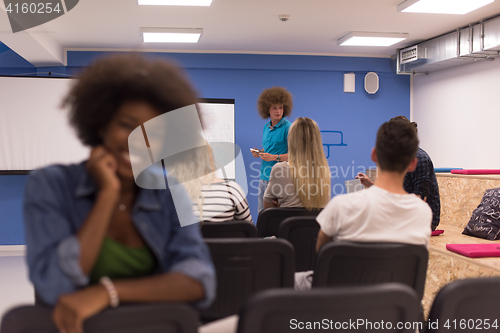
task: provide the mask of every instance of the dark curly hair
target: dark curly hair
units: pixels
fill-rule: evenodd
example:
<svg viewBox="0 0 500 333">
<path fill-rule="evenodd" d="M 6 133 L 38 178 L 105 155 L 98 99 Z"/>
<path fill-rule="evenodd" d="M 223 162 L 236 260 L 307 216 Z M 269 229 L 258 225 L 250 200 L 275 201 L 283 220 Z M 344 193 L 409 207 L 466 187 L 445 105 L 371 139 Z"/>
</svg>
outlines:
<svg viewBox="0 0 500 333">
<path fill-rule="evenodd" d="M 283 87 L 273 87 L 264 90 L 259 97 L 257 103 L 259 115 L 264 119 L 270 118 L 269 110 L 273 104 L 282 104 L 284 112 L 283 113 L 283 117 L 290 116 L 292 111 L 293 105 L 292 98 L 292 94 Z"/>
<path fill-rule="evenodd" d="M 146 102 L 161 114 L 197 103 L 197 95 L 186 75 L 177 65 L 161 60 L 153 60 L 147 59 L 137 54 L 128 54 L 126 55 L 116 55 L 104 57 L 96 61 L 84 70 L 63 101 L 63 107 L 68 106 L 70 123 L 76 130 L 78 136 L 82 143 L 89 146 L 96 146 L 102 143 L 101 134 L 119 109 L 125 102 L 138 101 Z"/>
</svg>

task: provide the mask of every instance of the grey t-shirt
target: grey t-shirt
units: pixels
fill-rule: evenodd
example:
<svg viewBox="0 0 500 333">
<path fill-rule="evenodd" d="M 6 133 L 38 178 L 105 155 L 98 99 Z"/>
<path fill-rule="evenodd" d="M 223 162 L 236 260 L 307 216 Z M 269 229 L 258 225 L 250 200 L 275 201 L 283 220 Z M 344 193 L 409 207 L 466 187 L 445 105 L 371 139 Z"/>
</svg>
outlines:
<svg viewBox="0 0 500 333">
<path fill-rule="evenodd" d="M 280 207 L 304 207 L 298 196 L 290 174 L 289 166 L 288 162 L 281 162 L 274 165 L 271 171 L 270 180 L 264 195 L 264 201 L 269 203 L 273 200 L 277 200 Z"/>
</svg>

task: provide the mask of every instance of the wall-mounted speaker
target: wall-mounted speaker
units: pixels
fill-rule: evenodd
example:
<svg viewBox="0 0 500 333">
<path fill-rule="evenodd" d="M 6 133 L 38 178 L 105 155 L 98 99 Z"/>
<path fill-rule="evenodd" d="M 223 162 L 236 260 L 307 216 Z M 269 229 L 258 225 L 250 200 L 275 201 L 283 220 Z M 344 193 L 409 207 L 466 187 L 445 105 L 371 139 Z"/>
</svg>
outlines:
<svg viewBox="0 0 500 333">
<path fill-rule="evenodd" d="M 368 72 L 365 77 L 365 88 L 366 92 L 370 94 L 374 94 L 378 91 L 379 87 L 379 78 L 377 74 L 373 72 Z"/>
</svg>

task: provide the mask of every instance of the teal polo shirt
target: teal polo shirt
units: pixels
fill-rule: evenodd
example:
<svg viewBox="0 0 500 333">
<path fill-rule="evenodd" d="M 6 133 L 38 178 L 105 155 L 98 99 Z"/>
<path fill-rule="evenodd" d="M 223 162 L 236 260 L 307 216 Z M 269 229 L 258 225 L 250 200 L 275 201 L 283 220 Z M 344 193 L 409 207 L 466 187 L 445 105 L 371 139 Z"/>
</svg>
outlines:
<svg viewBox="0 0 500 333">
<path fill-rule="evenodd" d="M 274 155 L 281 154 L 288 154 L 288 146 L 287 142 L 288 134 L 291 123 L 283 117 L 272 129 L 270 129 L 271 121 L 266 124 L 263 129 L 262 145 L 264 152 L 269 153 Z M 276 161 L 266 161 L 262 160 L 261 168 L 261 172 L 260 179 L 264 180 L 269 181 L 271 170 L 273 166 L 278 162 Z"/>
</svg>

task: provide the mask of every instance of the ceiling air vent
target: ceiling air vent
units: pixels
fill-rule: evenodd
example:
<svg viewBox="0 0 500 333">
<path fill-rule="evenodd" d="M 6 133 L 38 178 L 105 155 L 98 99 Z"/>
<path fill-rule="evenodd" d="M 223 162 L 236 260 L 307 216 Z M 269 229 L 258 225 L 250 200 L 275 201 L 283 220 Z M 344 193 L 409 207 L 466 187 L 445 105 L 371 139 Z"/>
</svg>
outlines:
<svg viewBox="0 0 500 333">
<path fill-rule="evenodd" d="M 421 59 L 425 59 L 425 50 L 417 45 L 416 45 L 406 48 L 400 50 L 400 64 L 403 64 L 415 61 Z"/>
</svg>

